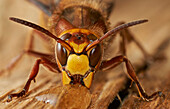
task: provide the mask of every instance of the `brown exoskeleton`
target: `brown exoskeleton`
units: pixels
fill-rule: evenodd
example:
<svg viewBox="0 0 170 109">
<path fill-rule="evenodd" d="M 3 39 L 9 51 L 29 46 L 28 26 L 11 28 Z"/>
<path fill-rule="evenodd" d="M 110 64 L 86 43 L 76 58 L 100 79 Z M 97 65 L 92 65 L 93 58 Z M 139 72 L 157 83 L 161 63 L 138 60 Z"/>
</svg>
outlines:
<svg viewBox="0 0 170 109">
<path fill-rule="evenodd" d="M 140 20 L 132 22 L 125 24 L 123 23 L 113 29 L 109 29 L 108 17 L 109 17 L 113 3 L 112 1 L 108 3 L 103 1 L 91 0 L 84 0 L 80 2 L 79 0 L 62 0 L 57 4 L 52 1 L 52 6 L 48 6 L 37 0 L 28 0 L 38 6 L 49 18 L 49 30 L 43 28 L 33 23 L 20 19 L 12 17 L 9 19 L 11 20 L 30 27 L 38 31 L 39 36 L 43 38 L 48 44 L 51 37 L 51 39 L 55 40 L 54 50 L 55 54 L 46 54 L 38 52 L 33 50 L 33 41 L 34 40 L 30 41 L 30 45 L 29 49 L 25 51 L 16 58 L 15 62 L 9 66 L 13 66 L 24 54 L 34 55 L 33 56 L 39 57 L 36 61 L 31 72 L 28 80 L 25 86 L 21 92 L 17 93 L 10 94 L 8 97 L 8 101 L 11 101 L 13 97 L 20 97 L 26 94 L 28 92 L 32 79 L 34 82 L 39 70 L 39 65 L 42 64 L 50 70 L 56 72 L 62 73 L 62 79 L 63 85 L 70 84 L 80 84 L 88 88 L 90 88 L 93 79 L 93 75 L 99 70 L 106 68 L 115 67 L 124 62 L 126 66 L 128 74 L 131 80 L 136 83 L 140 96 L 145 100 L 149 101 L 150 100 L 157 96 L 159 96 L 162 94 L 160 91 L 156 92 L 151 95 L 147 95 L 139 82 L 132 65 L 126 56 L 126 52 L 125 43 L 122 44 L 123 54 L 112 58 L 109 60 L 102 60 L 104 49 L 107 43 L 104 39 L 109 38 L 113 38 L 117 36 L 116 33 L 120 32 L 124 42 L 129 38 L 137 44 L 142 51 L 145 56 L 147 56 L 147 54 L 141 45 L 135 39 L 129 32 L 128 27 L 147 22 L 147 20 Z M 125 31 L 121 31 L 124 29 Z"/>
</svg>

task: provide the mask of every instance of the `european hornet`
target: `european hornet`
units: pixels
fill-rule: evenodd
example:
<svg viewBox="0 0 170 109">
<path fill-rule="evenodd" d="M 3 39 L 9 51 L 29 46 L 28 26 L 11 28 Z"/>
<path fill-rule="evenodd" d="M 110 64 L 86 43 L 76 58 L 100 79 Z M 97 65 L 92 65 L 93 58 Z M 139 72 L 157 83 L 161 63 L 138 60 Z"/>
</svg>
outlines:
<svg viewBox="0 0 170 109">
<path fill-rule="evenodd" d="M 39 65 L 42 64 L 50 70 L 54 72 L 62 73 L 62 81 L 63 85 L 72 84 L 70 85 L 80 84 L 85 87 L 90 89 L 94 74 L 99 70 L 107 68 L 112 68 L 117 66 L 124 62 L 126 66 L 128 74 L 131 80 L 136 83 L 137 88 L 139 92 L 140 97 L 148 101 L 153 99 L 153 98 L 162 94 L 160 91 L 156 92 L 151 95 L 146 94 L 142 87 L 136 75 L 133 67 L 130 61 L 126 56 L 126 50 L 125 43 L 127 39 L 134 41 L 141 50 L 146 57 L 147 53 L 143 48 L 138 41 L 135 40 L 134 36 L 129 34 L 129 30 L 126 28 L 136 25 L 147 22 L 149 20 L 139 20 L 128 23 L 120 23 L 116 28 L 110 29 L 108 19 L 112 10 L 113 5 L 113 1 L 108 2 L 97 0 L 84 0 L 80 2 L 79 0 L 62 0 L 57 3 L 51 2 L 51 5 L 49 6 L 37 0 L 27 0 L 42 10 L 48 17 L 48 22 L 45 22 L 48 24 L 49 30 L 35 24 L 18 18 L 10 17 L 10 20 L 30 27 L 34 29 L 33 32 L 38 32 L 39 36 L 45 40 L 48 44 L 50 39 L 54 40 L 56 43 L 54 46 L 54 55 L 41 53 L 33 50 L 33 39 L 30 43 L 29 49 L 20 54 L 10 66 L 12 66 L 25 54 L 29 54 L 34 56 L 39 57 L 36 61 L 31 72 L 28 80 L 25 86 L 21 92 L 17 93 L 10 94 L 8 97 L 8 101 L 11 101 L 13 97 L 21 97 L 27 93 L 30 86 L 32 80 L 34 82 L 39 70 Z M 123 54 L 112 58 L 109 60 L 102 60 L 103 54 L 108 40 L 115 38 L 119 32 L 123 40 L 122 48 Z"/>
</svg>

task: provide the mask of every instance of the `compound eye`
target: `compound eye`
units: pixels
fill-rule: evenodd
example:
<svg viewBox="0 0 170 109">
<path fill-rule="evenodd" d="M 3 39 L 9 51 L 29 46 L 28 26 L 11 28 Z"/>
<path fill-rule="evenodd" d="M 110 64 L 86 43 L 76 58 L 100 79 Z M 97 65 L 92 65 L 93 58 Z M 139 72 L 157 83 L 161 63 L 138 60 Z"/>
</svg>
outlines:
<svg viewBox="0 0 170 109">
<path fill-rule="evenodd" d="M 57 57 L 59 61 L 62 66 L 65 66 L 67 61 L 68 55 L 67 50 L 59 43 L 57 43 L 56 51 L 57 53 Z M 66 41 L 67 40 L 71 37 L 71 34 L 67 33 L 65 34 L 60 38 Z"/>
<path fill-rule="evenodd" d="M 91 67 L 95 67 L 97 65 L 101 58 L 101 52 L 102 54 L 101 50 L 101 46 L 98 44 L 97 46 L 90 51 L 89 57 L 90 65 Z"/>
<path fill-rule="evenodd" d="M 59 61 L 62 66 L 66 65 L 67 59 L 67 50 L 59 43 L 58 43 L 56 48 L 57 50 L 56 49 L 57 55 L 57 57 Z"/>
</svg>

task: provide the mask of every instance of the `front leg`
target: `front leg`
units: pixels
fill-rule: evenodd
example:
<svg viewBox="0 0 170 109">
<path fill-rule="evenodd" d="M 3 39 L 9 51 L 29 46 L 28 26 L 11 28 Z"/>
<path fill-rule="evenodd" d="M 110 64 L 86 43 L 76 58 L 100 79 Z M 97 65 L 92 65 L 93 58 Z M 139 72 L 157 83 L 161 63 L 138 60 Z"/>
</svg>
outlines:
<svg viewBox="0 0 170 109">
<path fill-rule="evenodd" d="M 30 74 L 29 78 L 26 83 L 26 84 L 21 92 L 17 93 L 15 93 L 8 95 L 7 103 L 8 102 L 10 102 L 11 101 L 13 97 L 21 97 L 27 93 L 28 92 L 32 79 L 35 83 L 35 79 L 38 73 L 39 69 L 39 65 L 42 64 L 50 70 L 54 72 L 55 70 L 56 72 L 56 70 L 60 72 L 58 68 L 56 68 L 57 66 L 55 65 L 57 64 L 52 62 L 46 58 L 39 58 L 41 59 L 37 59 Z"/>
<path fill-rule="evenodd" d="M 100 67 L 100 69 L 102 69 L 110 67 L 115 67 L 123 62 L 125 62 L 126 67 L 127 69 L 128 75 L 133 82 L 135 82 L 140 96 L 141 97 L 145 100 L 147 101 L 151 100 L 156 97 L 160 96 L 164 96 L 163 95 L 161 91 L 154 92 L 152 95 L 147 95 L 149 94 L 145 93 L 145 91 L 141 85 L 136 75 L 133 67 L 129 60 L 124 56 L 120 55 L 122 56 L 119 56 L 115 57 L 110 60 L 106 61 L 103 61 Z"/>
<path fill-rule="evenodd" d="M 33 79 L 35 82 L 35 78 L 37 75 L 39 70 L 39 66 L 42 61 L 41 59 L 38 59 L 35 63 L 33 68 L 31 72 L 28 80 L 22 91 L 18 93 L 15 93 L 8 95 L 8 99 L 7 102 L 11 101 L 13 97 L 23 97 L 21 96 L 25 95 L 25 93 L 27 93 L 29 89 L 31 82 Z"/>
</svg>

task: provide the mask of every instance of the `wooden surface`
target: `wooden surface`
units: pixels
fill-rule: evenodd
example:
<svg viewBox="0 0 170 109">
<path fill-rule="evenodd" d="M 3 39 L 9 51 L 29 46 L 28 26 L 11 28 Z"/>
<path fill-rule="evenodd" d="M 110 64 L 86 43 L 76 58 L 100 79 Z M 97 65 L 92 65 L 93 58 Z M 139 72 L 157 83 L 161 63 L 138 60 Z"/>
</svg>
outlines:
<svg viewBox="0 0 170 109">
<path fill-rule="evenodd" d="M 123 101 L 122 100 L 123 104 L 119 107 L 124 108 L 132 108 L 137 109 L 144 108 L 148 109 L 153 108 L 164 109 L 168 109 L 170 102 L 170 80 L 169 82 L 170 74 L 170 42 L 167 41 L 170 40 L 170 13 L 169 15 L 170 7 L 170 0 L 144 0 L 140 1 L 134 0 L 116 0 L 114 10 L 112 13 L 110 20 L 112 26 L 116 25 L 118 21 L 132 21 L 140 19 L 149 19 L 149 22 L 135 27 L 130 28 L 138 41 L 143 45 L 147 52 L 154 56 L 160 55 L 166 58 L 155 61 L 144 73 L 139 73 L 138 77 L 143 86 L 147 93 L 151 94 L 152 92 L 160 90 L 165 94 L 165 98 L 161 97 L 149 102 L 143 101 L 135 97 L 138 95 L 134 84 L 131 89 L 128 89 L 129 93 Z M 41 107 L 48 108 L 46 107 L 53 108 L 50 104 L 45 104 L 45 103 L 36 101 L 34 97 L 43 91 L 50 89 L 53 87 L 59 88 L 58 87 L 62 86 L 61 81 L 61 74 L 57 74 L 50 72 L 42 67 L 41 67 L 38 75 L 36 84 L 32 83 L 30 89 L 30 91 L 27 96 L 18 99 L 14 98 L 12 102 L 9 103 L 5 102 L 7 98 L 3 95 L 12 90 L 18 91 L 22 89 L 28 77 L 30 71 L 34 63 L 36 58 L 25 55 L 19 64 L 12 70 L 10 74 L 7 72 L 0 76 L 0 107 L 3 108 L 43 108 Z M 0 69 L 3 69 L 10 61 L 14 57 L 22 51 L 28 39 L 29 34 L 31 29 L 22 26 L 12 22 L 8 20 L 8 16 L 14 16 L 25 19 L 40 24 L 39 18 L 40 12 L 36 7 L 30 4 L 23 0 L 17 0 L 13 1 L 9 0 L 1 0 L 0 3 L 0 25 Z M 107 71 L 100 71 L 95 75 L 93 83 L 91 89 L 89 90 L 91 94 L 91 98 L 86 98 L 92 101 L 89 105 L 89 109 L 107 109 L 109 105 L 121 90 L 129 86 L 125 86 L 127 82 L 126 70 L 122 71 L 123 67 L 121 66 L 115 69 Z M 128 45 L 128 56 L 137 70 L 144 64 L 144 58 L 141 53 L 139 49 L 133 43 Z M 37 39 L 37 43 L 36 50 L 40 50 L 46 52 L 46 48 L 41 44 L 41 40 Z M 110 49 L 106 56 L 112 58 L 115 54 L 113 56 L 113 49 Z M 80 91 L 83 97 L 87 96 L 89 94 L 85 95 Z M 162 43 L 162 48 L 157 49 Z M 84 90 L 88 92 L 86 89 L 81 89 L 79 90 Z M 67 97 L 72 101 L 72 98 Z M 75 97 L 81 97 L 80 95 Z"/>
</svg>

